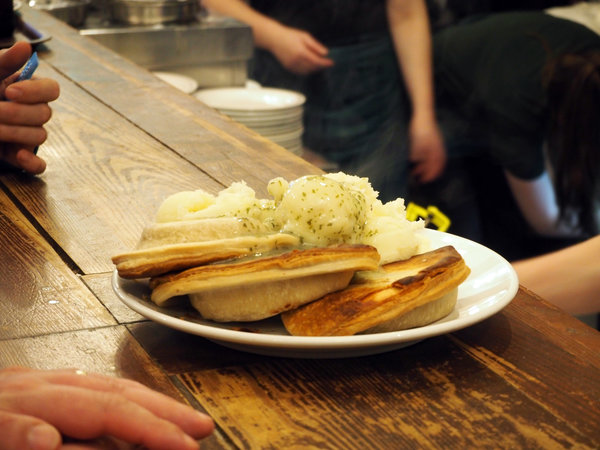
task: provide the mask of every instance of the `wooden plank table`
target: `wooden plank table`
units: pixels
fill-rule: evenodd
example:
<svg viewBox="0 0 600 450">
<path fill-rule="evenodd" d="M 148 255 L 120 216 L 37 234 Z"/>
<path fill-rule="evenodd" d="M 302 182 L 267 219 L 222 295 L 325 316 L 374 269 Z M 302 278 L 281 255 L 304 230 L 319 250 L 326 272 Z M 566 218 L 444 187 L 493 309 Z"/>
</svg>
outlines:
<svg viewBox="0 0 600 450">
<path fill-rule="evenodd" d="M 231 350 L 194 335 L 183 333 L 144 319 L 121 303 L 110 288 L 111 255 L 134 246 L 144 225 L 150 221 L 162 199 L 175 191 L 203 188 L 213 193 L 242 178 L 262 196 L 268 180 L 279 175 L 291 179 L 319 170 L 159 80 L 44 13 L 24 8 L 25 19 L 53 38 L 41 49 L 39 75 L 55 78 L 61 85 L 61 98 L 53 104 L 54 115 L 48 127 L 49 139 L 39 152 L 48 162 L 48 170 L 38 178 L 6 173 L 0 176 L 0 366 L 23 365 L 39 368 L 71 367 L 134 379 L 209 413 L 216 422 L 217 432 L 202 442 L 203 448 L 279 449 L 284 448 L 600 448 L 600 334 L 521 287 L 510 305 L 492 317 L 466 329 L 383 354 L 347 359 L 293 359 L 262 356 Z"/>
</svg>

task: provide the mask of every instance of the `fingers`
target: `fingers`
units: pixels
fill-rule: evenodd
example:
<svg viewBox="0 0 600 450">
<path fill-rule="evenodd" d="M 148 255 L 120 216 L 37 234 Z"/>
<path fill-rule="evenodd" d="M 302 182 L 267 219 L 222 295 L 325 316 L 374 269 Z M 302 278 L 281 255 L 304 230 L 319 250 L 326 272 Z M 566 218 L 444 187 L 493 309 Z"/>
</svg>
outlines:
<svg viewBox="0 0 600 450">
<path fill-rule="evenodd" d="M 123 441 L 108 437 L 104 437 L 90 441 L 69 442 L 64 444 L 63 445 L 60 450 L 134 450 L 138 448 Z"/>
<path fill-rule="evenodd" d="M 47 103 L 56 100 L 60 93 L 59 85 L 55 80 L 47 78 L 26 80 L 10 84 L 5 90 L 4 95 L 6 99 L 17 102 L 30 104 L 43 103 Z"/>
<path fill-rule="evenodd" d="M 328 53 L 328 48 L 326 47 L 317 40 L 307 33 L 303 34 L 303 39 L 306 46 L 309 49 L 314 53 L 321 56 L 326 56 Z"/>
<path fill-rule="evenodd" d="M 440 165 L 439 162 L 433 161 L 421 161 L 415 163 L 413 168 L 411 172 L 411 175 L 420 182 L 425 183 L 431 182 L 435 179 L 441 174 L 443 169 L 443 165 Z"/>
<path fill-rule="evenodd" d="M 308 34 L 304 36 L 304 42 L 309 52 L 308 54 L 313 57 L 313 61 L 323 67 L 329 67 L 333 65 L 334 61 L 326 56 L 329 52 L 328 48 L 312 37 L 312 36 Z"/>
<path fill-rule="evenodd" d="M 143 407 L 157 416 L 175 424 L 192 437 L 201 438 L 207 436 L 213 431 L 214 425 L 210 417 L 196 411 L 192 408 L 177 401 L 165 395 L 150 389 L 140 383 L 130 380 L 91 374 L 84 376 L 77 375 L 75 371 L 51 371 L 44 376 L 47 381 L 54 383 L 80 387 L 105 392 L 114 392 Z"/>
<path fill-rule="evenodd" d="M 411 172 L 411 175 L 421 182 L 426 183 L 430 182 L 437 178 L 442 172 L 444 168 L 445 164 L 445 159 L 439 158 L 432 158 L 428 159 L 419 161 L 414 161 L 414 166 Z"/>
<path fill-rule="evenodd" d="M 295 58 L 287 60 L 284 64 L 284 67 L 294 73 L 301 75 L 307 75 L 314 72 L 330 67 L 334 64 L 333 60 L 309 53 L 306 53 Z"/>
<path fill-rule="evenodd" d="M 94 439 L 101 436 L 110 436 L 134 444 L 143 444 L 146 448 L 192 449 L 197 448 L 197 442 L 192 439 L 205 437 L 213 431 L 214 425 L 209 417 L 169 397 L 154 391 L 134 381 L 99 375 L 82 375 L 81 371 L 67 370 L 39 371 L 15 368 L 0 371 L 0 410 L 17 411 L 40 419 L 53 425 L 67 436 L 79 439 Z"/>
<path fill-rule="evenodd" d="M 424 122 L 419 122 L 412 119 L 410 127 L 410 160 L 414 166 L 411 171 L 411 175 L 418 181 L 424 183 L 431 182 L 442 173 L 446 164 L 447 155 L 441 134 L 437 126 L 433 120 L 429 120 Z"/>
<path fill-rule="evenodd" d="M 305 31 L 287 27 L 283 27 L 277 38 L 271 50 L 285 68 L 294 73 L 302 75 L 308 74 L 332 66 L 335 62 L 326 56 L 329 50 Z"/>
<path fill-rule="evenodd" d="M 192 450 L 198 448 L 197 442 L 175 425 L 154 415 L 151 412 L 118 394 L 110 392 L 100 392 L 77 387 L 46 384 L 28 390 L 4 395 L 4 409 L 7 404 L 10 409 L 38 418 L 53 425 L 64 434 L 79 439 L 90 439 L 105 435 L 113 436 L 133 444 L 140 444 L 150 449 Z"/>
<path fill-rule="evenodd" d="M 12 145 L 6 146 L 0 152 L 0 161 L 4 161 L 14 167 L 22 170 L 33 175 L 37 175 L 43 173 L 46 168 L 46 162 L 41 158 L 33 153 L 33 149 L 27 148 L 19 148 L 19 146 Z"/>
<path fill-rule="evenodd" d="M 61 437 L 59 432 L 53 427 L 36 418 L 12 412 L 0 411 L 0 435 L 1 437 L 0 448 L 4 449 L 27 450 L 56 450 L 60 448 L 61 442 Z"/>
<path fill-rule="evenodd" d="M 31 55 L 32 50 L 30 44 L 23 42 L 18 42 L 0 54 L 0 81 L 12 74 L 23 66 Z"/>
<path fill-rule="evenodd" d="M 324 57 L 314 53 L 307 53 L 305 56 L 306 59 L 305 66 L 309 72 L 314 72 L 312 71 L 321 70 L 330 67 L 334 65 L 334 61 L 330 58 Z"/>
<path fill-rule="evenodd" d="M 298 63 L 295 68 L 305 74 L 330 67 L 334 65 L 334 61 L 326 56 L 328 53 L 328 49 L 310 35 L 305 33 L 302 37 L 302 42 L 304 46 L 304 50 L 299 54 Z"/>
<path fill-rule="evenodd" d="M 41 79 L 43 80 L 25 81 L 10 85 L 4 95 L 12 101 L 0 101 L 0 142 L 3 146 L 0 158 L 14 166 L 32 174 L 40 174 L 47 168 L 44 160 L 33 154 L 32 149 L 42 144 L 47 139 L 47 134 L 43 126 L 51 117 L 52 111 L 46 102 L 55 99 L 58 94 L 58 84 L 52 80 Z"/>
<path fill-rule="evenodd" d="M 19 168 L 30 174 L 34 175 L 38 175 L 44 172 L 46 168 L 46 163 L 43 159 L 36 155 L 31 151 L 27 149 L 21 149 L 17 151 L 14 165 Z"/>
<path fill-rule="evenodd" d="M 431 178 L 430 172 L 425 163 L 421 162 L 422 163 L 416 163 L 413 167 L 411 174 L 418 182 L 425 183 L 429 182 Z"/>
<path fill-rule="evenodd" d="M 6 102 L 0 102 L 0 123 L 7 125 L 37 126 L 41 126 L 50 120 L 52 114 L 52 110 L 46 103 L 34 104 L 26 104 L 4 101 Z"/>
<path fill-rule="evenodd" d="M 40 126 L 32 126 L 8 125 L 0 123 L 0 142 L 11 143 L 18 144 L 25 147 L 29 146 L 34 147 L 42 144 L 47 139 L 47 134 L 44 128 Z"/>
</svg>

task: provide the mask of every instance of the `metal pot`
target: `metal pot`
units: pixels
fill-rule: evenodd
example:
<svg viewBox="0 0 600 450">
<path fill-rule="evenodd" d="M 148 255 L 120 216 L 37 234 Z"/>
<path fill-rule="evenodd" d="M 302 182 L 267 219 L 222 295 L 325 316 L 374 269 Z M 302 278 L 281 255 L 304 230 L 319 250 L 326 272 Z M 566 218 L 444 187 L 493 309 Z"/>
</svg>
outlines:
<svg viewBox="0 0 600 450">
<path fill-rule="evenodd" d="M 112 21 L 134 25 L 150 25 L 172 23 L 179 23 L 195 21 L 198 10 L 197 0 L 112 0 L 108 3 Z"/>
<path fill-rule="evenodd" d="M 90 0 L 30 0 L 28 4 L 31 7 L 49 12 L 50 14 L 74 27 L 79 27 L 83 25 L 86 19 Z"/>
</svg>

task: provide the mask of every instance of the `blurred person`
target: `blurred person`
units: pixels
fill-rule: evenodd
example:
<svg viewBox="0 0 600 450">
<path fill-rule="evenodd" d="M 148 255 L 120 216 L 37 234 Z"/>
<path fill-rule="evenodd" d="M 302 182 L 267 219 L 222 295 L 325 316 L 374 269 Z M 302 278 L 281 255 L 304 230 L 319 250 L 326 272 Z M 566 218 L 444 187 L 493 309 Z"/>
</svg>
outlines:
<svg viewBox="0 0 600 450">
<path fill-rule="evenodd" d="M 264 86 L 285 88 L 301 92 L 306 96 L 303 137 L 308 159 L 318 165 L 368 177 L 384 201 L 404 195 L 410 160 L 412 175 L 422 182 L 428 182 L 436 178 L 445 164 L 445 150 L 435 118 L 431 66 L 430 32 L 424 0 L 350 0 L 302 1 L 252 0 L 248 4 L 240 0 L 203 0 L 203 5 L 212 11 L 234 18 L 251 26 L 256 47 L 249 76 Z"/>
<path fill-rule="evenodd" d="M 448 27 L 434 35 L 434 59 L 439 117 L 448 149 L 449 161 L 443 177 L 432 184 L 411 189 L 410 199 L 420 203 L 433 203 L 448 214 L 453 222 L 449 231 L 483 243 L 511 260 L 522 259 L 562 248 L 598 234 L 596 203 L 600 165 L 600 45 L 600 36 L 581 25 L 540 12 L 516 12 L 493 14 Z"/>
<path fill-rule="evenodd" d="M 571 5 L 551 7 L 546 9 L 545 12 L 551 15 L 579 23 L 600 35 L 600 3 L 596 2 L 586 2 L 577 2 Z"/>
<path fill-rule="evenodd" d="M 578 0 L 427 0 L 428 7 L 432 24 L 435 29 L 454 24 L 477 15 L 513 11 L 526 11 L 543 10 L 548 8 L 568 6 L 577 3 L 582 3 Z"/>
<path fill-rule="evenodd" d="M 517 272 L 520 283 L 553 304 L 574 315 L 600 314 L 600 234 L 585 241 L 554 252 L 527 259 L 514 262 L 513 266 Z"/>
<path fill-rule="evenodd" d="M 43 78 L 15 82 L 18 75 L 18 71 L 26 62 L 31 55 L 31 46 L 24 42 L 18 42 L 8 49 L 0 51 L 0 164 L 15 169 L 20 169 L 31 174 L 40 174 L 45 170 L 46 164 L 44 160 L 35 154 L 38 146 L 46 140 L 47 135 L 43 125 L 51 118 L 51 110 L 48 103 L 58 98 L 59 92 L 59 87 L 57 82 L 51 79 Z"/>
<path fill-rule="evenodd" d="M 40 450 L 55 450 L 61 448 L 91 448 L 73 443 L 63 445 L 63 438 L 85 440 L 100 438 L 115 438 L 122 443 L 141 444 L 150 449 L 191 450 L 199 447 L 195 440 L 209 435 L 214 427 L 212 419 L 188 406 L 133 381 L 72 370 L 37 370 L 22 368 L 2 368 L 0 372 L 0 448 L 11 450 L 35 449 Z M 0 77 L 3 81 L 0 91 L 5 101 L 0 101 L 0 159 L 31 174 L 42 173 L 46 163 L 33 153 L 33 148 L 45 141 L 47 135 L 41 126 L 50 119 L 50 110 L 47 104 L 59 96 L 59 85 L 52 79 L 40 79 L 13 83 L 19 70 L 31 55 L 30 44 L 18 43 L 0 55 Z"/>
</svg>

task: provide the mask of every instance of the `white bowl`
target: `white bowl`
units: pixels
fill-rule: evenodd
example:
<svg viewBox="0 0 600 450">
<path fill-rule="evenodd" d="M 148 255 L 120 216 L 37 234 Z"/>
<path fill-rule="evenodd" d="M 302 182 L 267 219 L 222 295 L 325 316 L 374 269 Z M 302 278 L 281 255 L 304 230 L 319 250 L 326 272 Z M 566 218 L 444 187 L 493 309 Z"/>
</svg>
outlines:
<svg viewBox="0 0 600 450">
<path fill-rule="evenodd" d="M 295 91 L 273 88 L 232 88 L 224 88 L 204 89 L 197 92 L 194 96 L 209 106 L 220 110 L 225 114 L 237 111 L 268 111 L 272 112 L 284 109 L 293 108 L 303 105 L 305 101 L 305 96 Z"/>
</svg>

